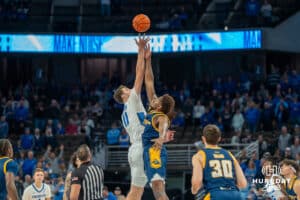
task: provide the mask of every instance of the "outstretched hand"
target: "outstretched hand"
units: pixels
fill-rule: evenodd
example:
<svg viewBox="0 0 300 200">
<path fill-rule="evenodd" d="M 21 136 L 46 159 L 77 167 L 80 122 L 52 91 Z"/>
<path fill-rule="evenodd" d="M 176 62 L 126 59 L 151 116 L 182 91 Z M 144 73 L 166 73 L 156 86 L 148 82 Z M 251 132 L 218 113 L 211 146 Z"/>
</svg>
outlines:
<svg viewBox="0 0 300 200">
<path fill-rule="evenodd" d="M 152 53 L 150 48 L 150 44 L 147 44 L 145 48 L 145 59 L 147 60 L 151 59 L 151 55 Z"/>
<path fill-rule="evenodd" d="M 135 42 L 137 45 L 139 49 L 139 50 L 143 50 L 145 49 L 147 44 L 150 40 L 150 38 L 144 34 L 144 35 L 139 34 L 138 39 L 135 38 L 135 40 L 134 38 Z"/>
</svg>

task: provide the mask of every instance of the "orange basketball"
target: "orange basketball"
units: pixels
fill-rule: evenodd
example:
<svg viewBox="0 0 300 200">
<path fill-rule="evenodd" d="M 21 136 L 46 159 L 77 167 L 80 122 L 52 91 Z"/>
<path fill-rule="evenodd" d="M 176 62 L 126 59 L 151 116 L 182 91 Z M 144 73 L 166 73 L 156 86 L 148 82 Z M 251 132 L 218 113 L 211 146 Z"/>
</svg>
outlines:
<svg viewBox="0 0 300 200">
<path fill-rule="evenodd" d="M 150 27 L 151 23 L 151 22 L 148 16 L 144 14 L 139 14 L 135 16 L 132 21 L 132 25 L 135 31 L 139 32 L 140 33 L 148 31 Z"/>
</svg>

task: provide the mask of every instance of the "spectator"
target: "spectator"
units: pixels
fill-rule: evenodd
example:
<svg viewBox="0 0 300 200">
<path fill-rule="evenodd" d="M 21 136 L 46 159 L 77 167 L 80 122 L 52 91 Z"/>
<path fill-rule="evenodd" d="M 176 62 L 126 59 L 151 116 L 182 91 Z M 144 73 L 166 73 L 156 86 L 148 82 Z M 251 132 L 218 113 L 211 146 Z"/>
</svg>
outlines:
<svg viewBox="0 0 300 200">
<path fill-rule="evenodd" d="M 6 120 L 6 118 L 3 114 L 0 119 L 0 139 L 6 139 L 8 135 L 9 131 L 9 126 Z"/>
<path fill-rule="evenodd" d="M 271 72 L 267 77 L 267 82 L 268 88 L 271 93 L 274 93 L 275 90 L 278 83 L 279 85 L 280 81 L 280 76 L 277 70 L 273 64 L 271 66 Z"/>
<path fill-rule="evenodd" d="M 29 152 L 28 150 L 27 157 L 24 161 L 22 166 L 23 176 L 24 178 L 27 174 L 28 175 L 32 176 L 37 163 L 37 161 L 34 157 L 34 155 L 33 151 L 30 150 Z M 26 188 L 25 186 L 24 188 Z"/>
<path fill-rule="evenodd" d="M 185 118 L 185 125 L 187 126 L 192 125 L 193 109 L 193 102 L 191 98 L 187 98 L 185 102 L 184 101 L 183 110 Z"/>
<path fill-rule="evenodd" d="M 44 159 L 48 162 L 50 163 L 50 172 L 54 174 L 59 174 L 60 169 L 59 168 L 59 164 L 62 159 L 63 159 L 64 149 L 64 145 L 60 145 L 60 152 L 58 156 L 56 157 L 55 153 L 50 151 L 52 150 L 52 147 L 50 145 L 48 145 L 47 150 L 44 155 Z"/>
<path fill-rule="evenodd" d="M 129 136 L 125 129 L 123 127 L 121 134 L 119 138 L 119 143 L 121 147 L 129 147 Z"/>
<path fill-rule="evenodd" d="M 107 131 L 107 135 L 106 136 L 108 145 L 112 145 L 119 144 L 120 131 L 121 130 L 117 127 L 116 122 L 113 122 L 111 127 L 112 128 Z"/>
<path fill-rule="evenodd" d="M 244 120 L 245 121 L 243 116 L 241 112 L 240 113 L 240 109 L 237 109 L 232 119 L 232 126 L 235 132 L 239 131 L 243 131 L 242 130 L 244 124 Z"/>
<path fill-rule="evenodd" d="M 57 181 L 58 182 L 56 186 L 55 185 L 54 194 L 54 200 L 63 200 L 64 190 L 64 182 L 62 177 L 59 177 Z"/>
<path fill-rule="evenodd" d="M 201 128 L 203 128 L 208 124 L 214 123 L 214 119 L 212 111 L 211 113 L 208 107 L 206 107 L 205 110 L 205 112 L 200 119 L 200 124 Z"/>
<path fill-rule="evenodd" d="M 231 131 L 232 123 L 232 115 L 230 109 L 230 102 L 228 101 L 226 101 L 227 105 L 225 105 L 224 111 L 222 113 L 222 119 L 224 127 L 224 131 L 228 133 L 229 132 Z"/>
<path fill-rule="evenodd" d="M 263 134 L 259 134 L 258 137 L 257 141 L 259 150 L 258 149 L 259 155 L 259 157 L 262 157 L 265 152 L 267 152 L 268 145 L 266 141 L 264 139 Z"/>
<path fill-rule="evenodd" d="M 286 126 L 282 126 L 281 131 L 281 133 L 279 137 L 278 143 L 278 147 L 281 152 L 281 155 L 283 155 L 285 151 L 286 147 L 288 147 L 291 139 L 291 135 L 292 134 L 288 133 L 287 127 Z"/>
<path fill-rule="evenodd" d="M 284 154 L 284 159 L 289 159 L 293 160 L 296 159 L 292 157 L 291 147 L 290 149 L 290 147 L 286 147 Z"/>
<path fill-rule="evenodd" d="M 218 117 L 218 118 L 215 124 L 220 130 L 223 134 L 224 131 L 224 126 L 222 121 L 222 117 Z"/>
<path fill-rule="evenodd" d="M 292 102 L 289 105 L 290 110 L 289 114 L 289 118 L 292 125 L 300 123 L 300 102 L 298 101 L 298 97 L 294 97 Z"/>
<path fill-rule="evenodd" d="M 33 150 L 37 152 L 41 152 L 45 147 L 46 143 L 45 138 L 44 136 L 40 134 L 40 130 L 39 128 L 35 128 L 34 135 L 34 145 Z"/>
<path fill-rule="evenodd" d="M 31 175 L 25 175 L 24 181 L 25 180 L 23 184 L 23 188 L 25 189 L 32 184 L 32 180 Z"/>
<path fill-rule="evenodd" d="M 71 118 L 70 118 L 66 127 L 66 135 L 76 135 L 78 132 L 78 127 L 74 120 Z"/>
<path fill-rule="evenodd" d="M 236 90 L 236 83 L 232 78 L 231 76 L 228 76 L 227 80 L 223 85 L 224 91 L 229 94 L 232 95 L 233 95 Z"/>
<path fill-rule="evenodd" d="M 231 139 L 231 144 L 240 144 L 241 130 L 235 130 L 235 134 Z"/>
<path fill-rule="evenodd" d="M 125 200 L 126 198 L 125 197 L 122 193 L 122 192 L 121 188 L 117 186 L 116 188 L 115 186 L 114 195 L 116 196 L 117 200 Z"/>
<path fill-rule="evenodd" d="M 30 132 L 30 128 L 25 128 L 25 134 L 22 135 L 20 141 L 21 139 L 21 148 L 24 150 L 28 150 L 33 149 L 34 145 L 34 137 Z"/>
<path fill-rule="evenodd" d="M 52 98 L 50 107 L 48 107 L 47 112 L 46 111 L 48 119 L 51 119 L 53 122 L 53 126 L 52 128 L 57 126 L 57 124 L 59 121 L 61 113 L 59 106 L 59 105 L 55 99 L 53 99 Z"/>
<path fill-rule="evenodd" d="M 42 102 L 38 102 L 37 106 L 34 109 L 34 126 L 35 128 L 39 128 L 40 130 L 44 130 L 46 121 L 45 116 L 45 109 Z"/>
<path fill-rule="evenodd" d="M 205 107 L 202 105 L 200 100 L 198 100 L 196 104 L 195 106 L 194 104 L 193 111 L 193 117 L 195 125 L 199 125 L 200 120 L 201 116 L 205 113 Z"/>
<path fill-rule="evenodd" d="M 247 167 L 246 168 L 244 172 L 246 178 L 249 186 L 250 185 L 251 185 L 254 178 L 257 172 L 257 169 L 254 161 L 252 158 L 248 160 L 246 164 Z"/>
<path fill-rule="evenodd" d="M 62 124 L 62 123 L 59 122 L 57 125 L 56 130 L 55 128 L 56 132 L 56 135 L 64 135 L 65 134 L 65 130 Z"/>
<path fill-rule="evenodd" d="M 280 102 L 279 107 L 280 108 L 275 111 L 275 115 L 277 122 L 278 127 L 280 127 L 284 124 L 287 124 L 288 122 L 288 114 L 289 116 L 288 112 L 287 107 L 283 103 L 281 103 Z"/>
<path fill-rule="evenodd" d="M 52 129 L 51 128 L 47 128 L 45 134 L 45 142 L 47 147 L 49 145 L 53 148 L 55 148 L 57 145 L 56 139 L 53 134 L 52 131 Z"/>
<path fill-rule="evenodd" d="M 107 186 L 104 186 L 103 189 L 102 193 L 104 198 L 104 200 L 118 200 L 116 196 L 111 192 L 110 193 Z"/>
<path fill-rule="evenodd" d="M 179 127 L 183 127 L 181 128 L 185 127 L 185 116 L 181 109 L 178 109 L 176 112 L 176 114 L 174 118 L 171 123 L 172 123 L 172 127 L 176 128 Z"/>
<path fill-rule="evenodd" d="M 264 131 L 271 131 L 272 129 L 272 122 L 274 118 L 274 113 L 270 103 L 266 102 L 264 104 L 264 109 L 262 111 L 261 117 L 261 121 L 262 127 Z"/>
<path fill-rule="evenodd" d="M 246 109 L 245 114 L 245 118 L 249 129 L 251 133 L 255 133 L 257 128 L 257 126 L 259 119 L 259 111 L 256 107 L 253 101 L 251 101 L 250 100 L 248 109 Z"/>
<path fill-rule="evenodd" d="M 294 137 L 294 143 L 291 147 L 291 151 L 293 159 L 295 159 L 297 154 L 299 154 L 300 152 L 300 140 L 298 136 Z"/>
<path fill-rule="evenodd" d="M 24 102 L 24 100 L 20 100 L 19 105 L 16 109 L 15 112 L 15 117 L 16 121 L 20 122 L 24 122 L 27 121 L 27 120 L 29 116 L 29 111 L 27 107 L 25 107 Z"/>
<path fill-rule="evenodd" d="M 264 2 L 260 9 L 262 17 L 263 17 L 263 25 L 270 25 L 272 22 L 272 5 L 267 1 L 269 0 L 264 0 Z"/>
</svg>

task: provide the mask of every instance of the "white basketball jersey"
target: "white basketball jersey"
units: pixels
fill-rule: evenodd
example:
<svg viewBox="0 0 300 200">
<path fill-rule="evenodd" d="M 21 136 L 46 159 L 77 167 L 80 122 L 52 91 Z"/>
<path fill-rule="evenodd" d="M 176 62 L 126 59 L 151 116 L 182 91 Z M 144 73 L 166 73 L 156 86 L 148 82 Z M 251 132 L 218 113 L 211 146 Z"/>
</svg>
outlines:
<svg viewBox="0 0 300 200">
<path fill-rule="evenodd" d="M 41 188 L 36 188 L 38 187 L 34 184 L 32 184 L 26 188 L 23 194 L 22 200 L 45 200 L 47 198 L 51 199 L 51 191 L 49 186 L 48 185 L 43 183 Z"/>
<path fill-rule="evenodd" d="M 279 186 L 276 184 L 274 178 L 273 180 L 273 176 L 272 175 L 269 181 L 270 181 L 270 182 L 266 184 L 264 188 L 268 196 L 273 200 L 277 200 L 281 197 L 285 197 L 285 196 L 281 191 L 280 186 Z"/>
<path fill-rule="evenodd" d="M 142 103 L 141 96 L 136 93 L 135 88 L 133 88 L 130 93 L 129 97 L 127 101 L 124 105 L 124 107 L 121 118 L 122 119 L 122 123 L 124 127 L 129 135 L 130 139 L 130 142 L 133 144 L 137 142 L 141 142 L 141 136 L 144 130 L 144 126 L 142 125 L 140 120 L 138 116 L 143 117 L 146 115 L 146 111 Z"/>
</svg>

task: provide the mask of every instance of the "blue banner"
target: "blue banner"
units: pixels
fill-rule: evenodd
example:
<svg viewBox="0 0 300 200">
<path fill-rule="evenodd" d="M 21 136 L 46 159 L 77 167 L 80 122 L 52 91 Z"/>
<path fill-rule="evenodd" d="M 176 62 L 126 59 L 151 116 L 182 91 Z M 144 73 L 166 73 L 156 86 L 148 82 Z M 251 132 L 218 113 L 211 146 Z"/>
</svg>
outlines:
<svg viewBox="0 0 300 200">
<path fill-rule="evenodd" d="M 47 34 L 0 34 L 0 52 L 5 53 L 9 52 L 14 53 L 64 53 L 93 54 L 130 54 L 138 52 L 134 39 L 138 36 L 126 35 L 95 35 Z M 149 35 L 151 48 L 154 53 L 196 52 L 199 51 L 230 50 L 257 49 L 262 48 L 262 34 L 261 30 L 249 30 L 245 31 L 210 32 L 206 33 L 190 33 Z"/>
</svg>

